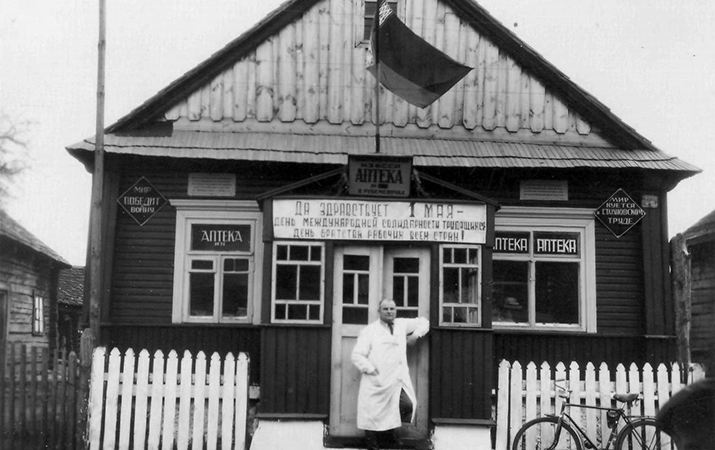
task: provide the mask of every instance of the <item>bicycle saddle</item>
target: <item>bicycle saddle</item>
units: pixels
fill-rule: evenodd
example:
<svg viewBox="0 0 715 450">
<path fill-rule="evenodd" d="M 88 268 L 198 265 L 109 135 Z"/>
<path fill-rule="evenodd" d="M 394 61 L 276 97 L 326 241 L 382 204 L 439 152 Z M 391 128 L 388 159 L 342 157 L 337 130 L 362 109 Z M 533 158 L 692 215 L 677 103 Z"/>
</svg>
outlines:
<svg viewBox="0 0 715 450">
<path fill-rule="evenodd" d="M 613 397 L 617 401 L 625 403 L 629 403 L 633 401 L 639 397 L 639 393 L 631 393 L 629 394 L 614 394 Z"/>
</svg>

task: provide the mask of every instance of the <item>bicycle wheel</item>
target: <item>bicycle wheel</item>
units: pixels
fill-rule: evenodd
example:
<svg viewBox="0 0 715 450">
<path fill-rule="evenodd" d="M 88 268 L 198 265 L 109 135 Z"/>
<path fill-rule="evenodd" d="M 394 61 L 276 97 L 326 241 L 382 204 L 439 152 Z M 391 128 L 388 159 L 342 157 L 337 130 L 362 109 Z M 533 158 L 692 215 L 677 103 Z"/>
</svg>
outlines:
<svg viewBox="0 0 715 450">
<path fill-rule="evenodd" d="M 524 424 L 516 434 L 512 446 L 512 450 L 582 450 L 582 444 L 577 434 L 568 424 L 562 423 L 559 429 L 558 419 L 554 417 L 540 417 L 532 420 Z"/>
<path fill-rule="evenodd" d="M 671 450 L 676 448 L 667 434 L 657 429 L 655 419 L 651 418 L 644 418 L 633 421 L 627 425 L 619 432 L 615 447 L 615 450 Z"/>
</svg>

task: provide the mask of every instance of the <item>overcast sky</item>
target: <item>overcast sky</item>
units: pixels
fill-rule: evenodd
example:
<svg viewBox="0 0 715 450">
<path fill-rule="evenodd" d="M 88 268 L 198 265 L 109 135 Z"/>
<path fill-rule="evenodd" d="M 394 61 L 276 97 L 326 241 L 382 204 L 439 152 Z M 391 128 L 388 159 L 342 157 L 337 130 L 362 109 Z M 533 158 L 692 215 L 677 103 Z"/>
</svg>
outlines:
<svg viewBox="0 0 715 450">
<path fill-rule="evenodd" d="M 478 2 L 513 32 L 660 149 L 699 167 L 705 172 L 681 183 L 669 196 L 670 236 L 685 230 L 715 208 L 715 160 L 710 153 L 715 113 L 715 2 L 708 0 L 526 0 L 483 0 Z M 73 264 L 85 265 L 91 178 L 82 165 L 67 154 L 64 148 L 94 134 L 96 107 L 98 1 L 81 0 L 1 0 L 0 5 L 0 110 L 17 121 L 31 121 L 28 136 L 33 157 L 32 169 L 21 179 L 8 211 L 29 230 Z M 106 125 L 113 123 L 253 25 L 282 3 L 276 0 L 107 0 Z"/>
</svg>

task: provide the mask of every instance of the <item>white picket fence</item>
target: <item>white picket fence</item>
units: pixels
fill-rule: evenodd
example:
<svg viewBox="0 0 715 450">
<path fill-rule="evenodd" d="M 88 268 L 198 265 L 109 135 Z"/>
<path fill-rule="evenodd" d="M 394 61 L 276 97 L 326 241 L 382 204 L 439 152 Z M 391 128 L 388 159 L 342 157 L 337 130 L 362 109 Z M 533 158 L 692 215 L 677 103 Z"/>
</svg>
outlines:
<svg viewBox="0 0 715 450">
<path fill-rule="evenodd" d="M 211 356 L 208 371 L 206 356 L 201 351 L 194 357 L 187 350 L 180 360 L 173 349 L 165 359 L 163 352 L 157 351 L 151 359 L 147 350 L 142 350 L 137 357 L 131 348 L 122 356 L 116 347 L 107 356 L 105 347 L 97 347 L 93 355 L 90 387 L 88 444 L 90 449 L 189 449 L 244 449 L 246 436 L 246 420 L 248 401 L 248 371 L 249 359 L 243 352 L 236 357 L 229 353 L 223 360 L 216 352 Z"/>
<path fill-rule="evenodd" d="M 597 370 L 591 362 L 583 369 L 574 361 L 568 367 L 563 363 L 558 363 L 554 369 L 545 362 L 539 367 L 532 361 L 525 366 L 518 362 L 503 361 L 499 364 L 496 418 L 497 422 L 495 450 L 506 450 L 511 448 L 511 441 L 523 423 L 536 417 L 559 412 L 564 399 L 557 394 L 570 390 L 569 402 L 593 406 L 615 406 L 612 394 L 641 393 L 638 404 L 628 414 L 654 416 L 662 405 L 683 386 L 682 379 L 689 384 L 703 377 L 704 373 L 698 365 L 682 369 L 676 362 L 669 367 L 661 363 L 654 372 L 652 365 L 646 363 L 641 369 L 632 363 L 627 370 L 623 364 L 618 364 L 614 374 L 604 362 Z M 605 442 L 611 432 L 606 426 L 606 411 L 573 407 L 569 414 L 594 442 Z"/>
</svg>

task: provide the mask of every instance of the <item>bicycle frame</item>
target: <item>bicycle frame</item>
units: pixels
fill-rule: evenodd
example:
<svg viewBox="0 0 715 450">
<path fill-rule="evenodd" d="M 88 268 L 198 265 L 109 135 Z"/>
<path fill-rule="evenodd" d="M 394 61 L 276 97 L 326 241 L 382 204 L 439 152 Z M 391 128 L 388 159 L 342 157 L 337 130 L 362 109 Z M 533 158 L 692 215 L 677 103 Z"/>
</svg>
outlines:
<svg viewBox="0 0 715 450">
<path fill-rule="evenodd" d="M 617 425 L 622 418 L 627 426 L 631 421 L 631 416 L 626 415 L 624 409 L 625 403 L 623 407 L 605 407 L 589 405 L 573 404 L 566 399 L 561 406 L 561 412 L 557 415 L 546 415 L 556 418 L 558 421 L 556 433 L 561 433 L 561 424 L 565 421 L 580 435 L 587 448 L 607 450 L 614 444 L 618 436 Z M 614 411 L 618 414 L 618 419 L 612 427 L 608 427 L 611 431 L 605 447 L 599 447 L 578 424 L 569 414 L 566 409 L 571 407 L 589 409 L 604 411 Z"/>
</svg>

